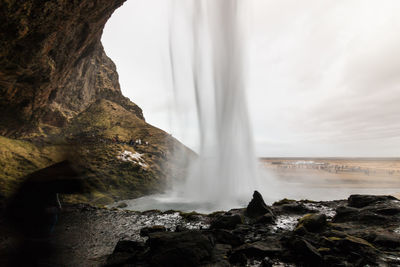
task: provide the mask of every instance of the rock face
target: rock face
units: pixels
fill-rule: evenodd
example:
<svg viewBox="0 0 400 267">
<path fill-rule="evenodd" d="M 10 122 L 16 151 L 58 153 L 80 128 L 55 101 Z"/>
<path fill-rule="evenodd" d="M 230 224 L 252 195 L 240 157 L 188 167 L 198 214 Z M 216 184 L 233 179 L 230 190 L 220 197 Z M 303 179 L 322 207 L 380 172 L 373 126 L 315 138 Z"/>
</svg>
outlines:
<svg viewBox="0 0 400 267">
<path fill-rule="evenodd" d="M 0 180 L 0 194 L 9 195 L 23 176 L 67 158 L 72 160 L 81 169 L 88 181 L 93 192 L 89 199 L 102 199 L 99 203 L 105 204 L 117 199 L 132 198 L 160 190 L 166 183 L 167 172 L 172 171 L 177 176 L 182 173 L 181 162 L 175 164 L 167 161 L 176 150 L 192 153 L 170 135 L 146 123 L 141 110 L 138 106 L 122 95 L 115 64 L 106 55 L 100 41 L 104 26 L 111 15 L 125 0 L 71 0 L 41 1 L 30 0 L 24 1 L 8 0 L 0 2 Z M 143 144 L 136 146 L 133 141 L 140 138 Z"/>
<path fill-rule="evenodd" d="M 45 116 L 49 117 L 49 107 L 54 98 L 62 95 L 60 91 L 73 84 L 72 80 L 79 80 L 79 77 L 72 77 L 78 73 L 79 66 L 84 66 L 97 59 L 104 60 L 105 57 L 100 55 L 102 50 L 100 39 L 104 25 L 115 9 L 121 5 L 125 0 L 99 0 L 69 1 L 65 0 L 51 1 L 21 1 L 12 0 L 0 2 L 0 110 L 1 118 L 0 133 L 6 135 L 21 134 L 37 124 Z M 96 89 L 92 93 L 86 94 L 74 108 L 76 112 L 85 105 L 85 101 L 89 99 L 88 95 L 95 95 Z M 53 120 L 46 119 L 50 122 L 59 124 L 58 120 Z M 106 62 L 98 67 L 107 68 Z M 81 73 L 82 78 L 86 75 L 84 69 Z M 95 82 L 96 78 L 88 81 Z M 119 87 L 112 90 L 118 91 Z M 94 87 L 93 83 L 88 87 Z"/>
</svg>

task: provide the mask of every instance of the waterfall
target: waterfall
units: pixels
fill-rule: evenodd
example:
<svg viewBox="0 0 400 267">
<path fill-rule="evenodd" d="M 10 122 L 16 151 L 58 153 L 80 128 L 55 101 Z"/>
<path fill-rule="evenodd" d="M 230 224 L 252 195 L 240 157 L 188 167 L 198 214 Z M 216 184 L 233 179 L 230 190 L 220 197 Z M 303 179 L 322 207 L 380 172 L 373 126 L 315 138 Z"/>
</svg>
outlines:
<svg viewBox="0 0 400 267">
<path fill-rule="evenodd" d="M 254 190 L 258 187 L 255 156 L 246 100 L 244 77 L 243 47 L 239 14 L 240 10 L 240 1 L 232 0 L 195 0 L 176 3 L 172 7 L 170 26 L 170 53 L 173 87 L 177 98 L 188 90 L 193 90 L 197 113 L 199 136 L 199 156 L 192 164 L 185 184 L 176 186 L 177 195 L 188 201 L 207 204 L 222 208 L 229 208 L 246 203 Z"/>
</svg>

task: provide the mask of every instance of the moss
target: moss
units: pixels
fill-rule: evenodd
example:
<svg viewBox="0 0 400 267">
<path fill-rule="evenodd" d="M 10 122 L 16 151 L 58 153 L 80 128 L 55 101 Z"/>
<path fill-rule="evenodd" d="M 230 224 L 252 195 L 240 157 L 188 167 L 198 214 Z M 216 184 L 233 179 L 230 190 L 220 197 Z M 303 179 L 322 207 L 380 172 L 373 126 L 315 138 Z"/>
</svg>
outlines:
<svg viewBox="0 0 400 267">
<path fill-rule="evenodd" d="M 37 141 L 23 141 L 0 137 L 0 190 L 6 195 L 13 191 L 23 176 L 67 158 L 79 167 L 85 179 L 86 185 L 90 190 L 91 194 L 65 196 L 65 201 L 72 202 L 84 202 L 99 205 L 109 204 L 118 200 L 137 198 L 147 194 L 160 192 L 164 187 L 169 174 L 181 172 L 184 166 L 169 162 L 166 166 L 166 161 L 177 146 L 188 152 L 189 150 L 164 132 L 148 124 L 116 103 L 106 100 L 99 100 L 75 118 L 63 129 L 42 124 L 38 127 L 41 131 L 33 133 L 30 137 Z M 124 162 L 116 157 L 124 151 L 142 154 L 142 158 L 149 167 L 144 168 L 134 162 Z M 143 144 L 135 147 L 126 144 L 131 139 L 142 139 Z M 118 135 L 120 143 L 112 142 L 112 138 Z M 149 146 L 143 143 L 149 141 Z"/>
<path fill-rule="evenodd" d="M 50 165 L 63 159 L 63 152 L 64 147 L 55 145 L 51 145 L 39 146 L 27 141 L 17 140 L 0 136 L 0 192 L 8 197 L 15 189 L 22 180 L 23 177 L 30 173 Z"/>
<path fill-rule="evenodd" d="M 296 200 L 294 200 L 285 198 L 283 199 L 273 203 L 273 206 L 278 206 L 286 204 L 290 204 L 296 202 Z"/>
<path fill-rule="evenodd" d="M 339 241 L 343 239 L 338 237 L 332 236 L 331 237 L 327 237 L 328 240 L 331 241 Z"/>
<path fill-rule="evenodd" d="M 344 239 L 346 240 L 360 245 L 369 247 L 375 250 L 377 249 L 372 245 L 372 244 L 365 240 L 364 239 L 349 235 Z"/>
<path fill-rule="evenodd" d="M 184 219 L 188 221 L 192 221 L 197 219 L 197 216 L 201 215 L 201 214 L 194 211 L 190 212 L 180 212 L 180 216 Z"/>
<path fill-rule="evenodd" d="M 329 248 L 323 247 L 321 247 L 317 249 L 319 253 L 320 252 L 330 252 L 331 249 Z"/>
</svg>

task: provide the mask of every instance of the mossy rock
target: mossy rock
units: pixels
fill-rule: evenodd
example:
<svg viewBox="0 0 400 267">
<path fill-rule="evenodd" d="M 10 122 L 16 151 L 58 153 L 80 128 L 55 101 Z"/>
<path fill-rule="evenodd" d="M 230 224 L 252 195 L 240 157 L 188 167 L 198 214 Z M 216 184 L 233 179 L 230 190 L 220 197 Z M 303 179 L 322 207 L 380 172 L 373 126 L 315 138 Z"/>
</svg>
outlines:
<svg viewBox="0 0 400 267">
<path fill-rule="evenodd" d="M 312 232 L 318 232 L 322 230 L 326 227 L 327 223 L 326 216 L 325 214 L 306 214 L 306 215 L 299 219 L 299 221 L 296 227 L 296 230 L 300 229 L 300 227 L 304 227 L 307 231 Z"/>
</svg>

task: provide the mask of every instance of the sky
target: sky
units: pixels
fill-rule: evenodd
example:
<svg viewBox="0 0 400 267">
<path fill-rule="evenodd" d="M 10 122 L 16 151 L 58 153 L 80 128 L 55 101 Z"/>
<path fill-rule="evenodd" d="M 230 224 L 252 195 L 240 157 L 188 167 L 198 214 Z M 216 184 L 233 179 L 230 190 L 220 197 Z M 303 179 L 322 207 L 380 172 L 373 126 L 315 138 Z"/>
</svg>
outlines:
<svg viewBox="0 0 400 267">
<path fill-rule="evenodd" d="M 244 47 L 245 83 L 250 117 L 257 155 L 267 157 L 400 157 L 400 74 L 400 15 L 400 0 L 371 1 L 367 0 L 309 0 L 305 1 L 291 0 L 246 0 L 241 2 Z M 168 132 L 193 149 L 198 149 L 198 135 L 194 113 L 196 108 L 189 99 L 178 111 L 174 104 L 176 100 L 173 93 L 169 55 L 169 24 L 172 0 L 129 0 L 115 12 L 105 26 L 102 40 L 106 53 L 116 64 L 123 94 L 141 107 L 147 122 Z M 176 114 L 184 114 L 193 119 L 183 124 L 176 123 Z M 184 5 L 185 0 L 175 0 L 175 4 Z"/>
</svg>

